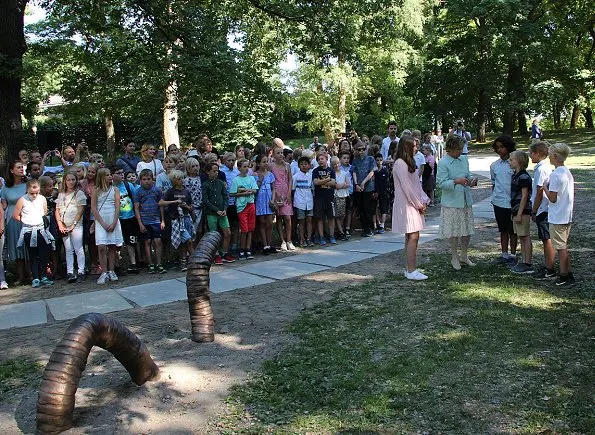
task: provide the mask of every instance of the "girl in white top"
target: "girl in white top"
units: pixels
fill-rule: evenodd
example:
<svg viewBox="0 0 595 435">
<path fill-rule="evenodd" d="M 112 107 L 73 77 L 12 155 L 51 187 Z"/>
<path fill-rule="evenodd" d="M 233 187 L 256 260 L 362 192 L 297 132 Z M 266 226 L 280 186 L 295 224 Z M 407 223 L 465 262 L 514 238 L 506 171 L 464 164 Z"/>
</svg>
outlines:
<svg viewBox="0 0 595 435">
<path fill-rule="evenodd" d="M 156 149 L 154 145 L 148 144 L 144 144 L 141 149 L 141 156 L 142 160 L 137 164 L 136 171 L 138 176 L 143 169 L 148 169 L 152 171 L 154 180 L 156 179 L 158 175 L 165 171 L 161 161 L 155 158 L 156 154 Z"/>
<path fill-rule="evenodd" d="M 350 175 L 342 169 L 341 163 L 339 158 L 334 155 L 331 159 L 331 166 L 335 173 L 336 178 L 335 197 L 335 218 L 337 231 L 341 240 L 345 240 L 347 239 L 342 227 L 342 222 L 346 214 L 346 202 L 349 195 L 350 179 Z"/>
<path fill-rule="evenodd" d="M 54 238 L 45 227 L 43 218 L 47 213 L 47 202 L 44 196 L 39 194 L 40 188 L 38 179 L 30 179 L 26 185 L 26 189 L 27 193 L 18 200 L 13 211 L 13 219 L 22 223 L 22 227 L 17 246 L 19 247 L 23 246 L 27 249 L 33 278 L 32 285 L 35 288 L 41 285 L 53 285 L 53 281 L 49 280 L 46 275 L 46 267 L 48 262 L 50 247 L 53 248 Z"/>
<path fill-rule="evenodd" d="M 77 282 L 77 275 L 74 274 L 74 257 L 76 253 L 78 269 L 78 279 L 84 280 L 85 270 L 85 258 L 83 240 L 83 224 L 82 219 L 86 205 L 86 196 L 80 187 L 76 173 L 71 171 L 65 174 L 57 199 L 55 216 L 59 231 L 62 236 L 66 254 L 67 272 L 67 278 L 69 283 Z"/>
<path fill-rule="evenodd" d="M 117 257 L 116 246 L 122 246 L 123 242 L 123 238 L 119 220 L 120 204 L 120 191 L 112 185 L 112 176 L 110 170 L 106 168 L 102 168 L 97 172 L 95 188 L 92 192 L 91 201 L 91 208 L 94 215 L 96 223 L 95 230 L 95 240 L 98 247 L 99 259 L 100 265 L 103 272 L 97 280 L 98 284 L 104 284 L 110 281 L 117 281 L 118 278 L 114 270 L 117 263 Z"/>
</svg>

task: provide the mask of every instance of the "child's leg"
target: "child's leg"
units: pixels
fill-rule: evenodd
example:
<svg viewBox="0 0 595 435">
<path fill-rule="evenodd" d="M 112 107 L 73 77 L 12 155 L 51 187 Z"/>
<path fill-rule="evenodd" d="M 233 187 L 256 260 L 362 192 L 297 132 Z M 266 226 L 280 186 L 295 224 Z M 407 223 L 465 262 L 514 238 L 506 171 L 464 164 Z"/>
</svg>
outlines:
<svg viewBox="0 0 595 435">
<path fill-rule="evenodd" d="M 570 271 L 570 261 L 569 252 L 567 248 L 563 249 L 558 249 L 558 254 L 560 266 L 560 275 L 567 275 Z"/>
<path fill-rule="evenodd" d="M 131 267 L 136 267 L 137 262 L 136 257 L 136 249 L 135 245 L 127 245 L 127 251 L 129 256 L 130 264 Z"/>
<path fill-rule="evenodd" d="M 230 241 L 231 239 L 231 232 L 229 228 L 222 228 L 223 238 L 223 246 L 222 244 L 223 252 L 224 254 L 228 253 Z"/>
<path fill-rule="evenodd" d="M 63 243 L 65 251 L 67 270 L 67 274 L 74 274 L 74 250 L 72 236 L 72 232 L 63 237 Z"/>
<path fill-rule="evenodd" d="M 509 238 L 509 233 L 507 232 L 501 232 L 500 235 L 501 250 L 502 254 L 505 254 L 509 252 L 508 250 Z"/>
<path fill-rule="evenodd" d="M 73 230 L 69 235 L 68 239 L 69 238 L 77 260 L 78 273 L 81 275 L 85 273 L 85 257 L 83 241 L 83 226 L 76 226 Z"/>
<path fill-rule="evenodd" d="M 316 218 L 317 223 L 316 224 L 318 234 L 321 240 L 322 241 L 324 237 L 324 218 Z"/>
<path fill-rule="evenodd" d="M 260 242 L 264 245 L 262 246 L 268 247 L 266 233 L 267 235 L 266 221 L 267 215 L 259 215 L 261 216 L 257 216 L 257 221 L 260 237 Z"/>
<path fill-rule="evenodd" d="M 156 264 L 162 264 L 162 254 L 163 250 L 162 239 L 158 238 L 153 239 L 153 240 L 155 251 L 156 260 Z"/>
<path fill-rule="evenodd" d="M 341 234 L 343 233 L 342 223 L 341 222 L 343 218 L 344 217 L 337 217 L 339 218 L 335 218 L 335 224 L 338 232 Z"/>
<path fill-rule="evenodd" d="M 151 240 L 149 239 L 144 241 L 145 256 L 145 260 L 149 263 L 147 264 L 153 264 L 152 260 L 151 249 Z"/>
<path fill-rule="evenodd" d="M 108 271 L 107 264 L 107 246 L 105 245 L 98 245 L 97 247 L 98 251 L 99 263 L 103 273 L 107 272 Z"/>
<path fill-rule="evenodd" d="M 329 234 L 331 238 L 334 238 L 335 224 L 335 217 L 333 216 L 328 218 L 328 222 Z M 321 220 L 324 221 L 324 219 Z"/>
<path fill-rule="evenodd" d="M 530 236 L 521 236 L 520 238 L 523 262 L 526 264 L 531 264 L 532 262 L 532 245 Z"/>
<path fill-rule="evenodd" d="M 312 224 L 312 216 L 306 216 L 306 238 L 307 240 L 311 240 L 312 236 L 313 225 Z"/>
<path fill-rule="evenodd" d="M 6 281 L 5 272 L 4 266 L 3 255 L 0 254 L 0 282 L 4 282 Z M 4 252 L 3 251 L 5 240 L 4 234 L 3 233 L 0 237 L 0 253 Z"/>
<path fill-rule="evenodd" d="M 405 248 L 406 258 L 407 272 L 413 272 L 416 268 L 416 256 L 419 237 L 419 231 L 414 233 L 410 233 L 406 234 L 406 250 Z"/>
<path fill-rule="evenodd" d="M 271 246 L 272 242 L 272 238 L 273 220 L 273 215 L 266 215 L 265 218 L 265 224 L 266 228 L 265 235 L 266 244 L 267 246 Z"/>
<path fill-rule="evenodd" d="M 113 271 L 114 271 L 117 264 L 118 264 L 117 259 L 117 249 L 115 245 L 109 245 L 108 247 L 107 245 L 108 253 L 108 269 L 106 270 Z"/>
<path fill-rule="evenodd" d="M 292 222 L 291 216 L 287 215 L 288 216 L 283 216 L 283 219 L 285 227 L 285 237 L 287 242 L 292 242 L 292 227 L 291 220 Z"/>
<path fill-rule="evenodd" d="M 247 233 L 241 232 L 240 233 L 240 251 L 242 252 L 246 250 L 248 250 L 247 245 Z"/>
<path fill-rule="evenodd" d="M 280 240 L 281 244 L 286 242 L 286 240 L 283 228 L 283 217 L 279 215 L 276 215 L 276 222 L 277 230 Z"/>
<path fill-rule="evenodd" d="M 299 219 L 298 222 L 299 223 L 298 230 L 299 234 L 300 244 L 304 243 L 305 239 L 304 238 L 305 229 L 304 228 L 306 218 L 302 219 Z"/>
<path fill-rule="evenodd" d="M 252 236 L 252 232 L 247 232 L 246 235 L 245 250 L 247 251 L 251 251 Z"/>
<path fill-rule="evenodd" d="M 518 240 L 518 238 L 516 234 L 512 233 L 509 234 L 510 246 L 510 254 L 512 255 L 516 255 Z"/>
<path fill-rule="evenodd" d="M 546 239 L 548 240 L 543 240 L 544 252 L 544 259 L 545 267 L 550 270 L 554 270 L 555 254 L 551 240 L 552 239 Z"/>
</svg>

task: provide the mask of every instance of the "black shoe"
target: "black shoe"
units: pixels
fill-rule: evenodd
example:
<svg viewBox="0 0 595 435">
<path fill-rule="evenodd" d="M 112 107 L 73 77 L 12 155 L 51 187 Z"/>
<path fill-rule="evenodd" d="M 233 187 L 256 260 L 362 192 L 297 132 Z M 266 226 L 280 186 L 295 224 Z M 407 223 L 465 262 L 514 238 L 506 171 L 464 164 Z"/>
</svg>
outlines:
<svg viewBox="0 0 595 435">
<path fill-rule="evenodd" d="M 79 273 L 77 277 L 77 279 L 79 282 L 83 282 L 86 281 L 87 274 L 85 273 Z"/>
<path fill-rule="evenodd" d="M 77 276 L 73 273 L 68 273 L 67 276 L 67 282 L 70 283 L 75 283 L 77 280 Z"/>
<path fill-rule="evenodd" d="M 127 273 L 138 274 L 139 274 L 139 269 L 134 263 L 127 268 Z"/>
<path fill-rule="evenodd" d="M 551 269 L 543 268 L 533 273 L 532 277 L 536 279 L 548 279 L 556 277 L 556 275 L 555 270 Z"/>
<path fill-rule="evenodd" d="M 267 248 L 263 248 L 262 251 L 263 255 L 268 256 L 271 252 L 270 253 L 271 248 L 269 247 L 265 247 Z"/>
<path fill-rule="evenodd" d="M 572 286 L 575 282 L 575 280 L 572 273 L 570 273 L 566 275 L 560 275 L 557 279 L 555 283 L 556 286 Z"/>
</svg>

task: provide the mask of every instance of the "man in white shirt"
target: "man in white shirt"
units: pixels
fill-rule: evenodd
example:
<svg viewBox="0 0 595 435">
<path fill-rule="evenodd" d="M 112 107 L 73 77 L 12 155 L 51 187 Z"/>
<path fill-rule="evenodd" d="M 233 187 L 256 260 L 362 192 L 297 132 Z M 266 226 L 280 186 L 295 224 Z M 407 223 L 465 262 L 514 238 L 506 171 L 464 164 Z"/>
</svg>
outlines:
<svg viewBox="0 0 595 435">
<path fill-rule="evenodd" d="M 309 146 L 309 149 L 315 151 L 316 148 L 319 144 L 319 138 L 318 136 L 314 136 L 313 139 L 313 144 L 312 142 Z"/>
<path fill-rule="evenodd" d="M 460 119 L 456 121 L 455 125 L 452 130 L 452 134 L 462 137 L 464 140 L 464 144 L 463 149 L 461 153 L 463 155 L 467 155 L 469 151 L 468 144 L 471 140 L 471 134 L 465 130 L 464 121 Z"/>
<path fill-rule="evenodd" d="M 391 142 L 395 141 L 399 142 L 399 138 L 397 136 L 397 131 L 398 129 L 396 121 L 390 121 L 388 124 L 388 136 L 383 139 L 382 145 L 380 151 L 383 157 L 383 160 L 388 160 L 388 155 Z"/>
</svg>

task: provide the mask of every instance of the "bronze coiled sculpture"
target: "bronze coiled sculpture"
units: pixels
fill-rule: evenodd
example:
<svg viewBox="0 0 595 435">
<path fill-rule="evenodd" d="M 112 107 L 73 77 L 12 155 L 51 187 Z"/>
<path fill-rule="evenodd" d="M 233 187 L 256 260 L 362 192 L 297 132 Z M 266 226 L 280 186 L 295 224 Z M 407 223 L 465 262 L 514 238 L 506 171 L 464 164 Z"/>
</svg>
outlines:
<svg viewBox="0 0 595 435">
<path fill-rule="evenodd" d="M 189 260 L 186 282 L 188 300 L 192 330 L 192 340 L 198 342 L 210 342 L 214 341 L 214 320 L 209 291 L 210 279 L 209 275 L 211 264 L 216 254 L 222 238 L 218 232 L 209 232 L 203 236 L 194 253 Z"/>
<path fill-rule="evenodd" d="M 37 434 L 57 434 L 72 427 L 72 415 L 75 403 L 75 395 L 81 377 L 87 363 L 87 359 L 92 347 L 96 345 L 110 352 L 126 369 L 135 383 L 140 386 L 147 381 L 159 378 L 159 369 L 154 362 L 144 344 L 137 336 L 115 319 L 98 313 L 88 313 L 78 317 L 70 324 L 61 341 L 52 353 L 44 371 L 37 402 Z"/>
</svg>

